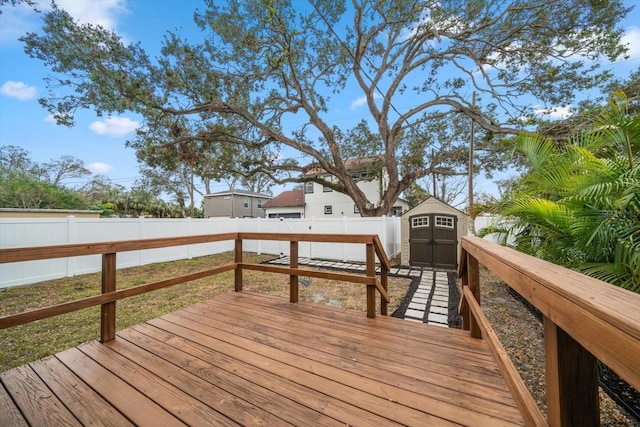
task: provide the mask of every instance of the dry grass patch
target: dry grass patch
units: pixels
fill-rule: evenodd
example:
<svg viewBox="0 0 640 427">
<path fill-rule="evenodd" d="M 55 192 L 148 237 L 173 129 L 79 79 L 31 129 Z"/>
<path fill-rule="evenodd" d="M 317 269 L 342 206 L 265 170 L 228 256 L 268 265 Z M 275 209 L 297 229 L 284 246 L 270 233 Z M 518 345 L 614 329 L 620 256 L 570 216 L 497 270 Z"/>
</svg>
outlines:
<svg viewBox="0 0 640 427">
<path fill-rule="evenodd" d="M 0 372 L 22 365 L 99 337 L 100 307 L 94 307 L 8 329 L 0 330 Z M 234 272 L 227 272 L 126 299 L 117 302 L 117 329 L 120 330 L 233 290 Z M 11 288 L 0 291 L 0 316 L 9 315 L 100 294 L 101 273 L 95 273 Z M 125 269 L 117 271 L 117 287 L 122 289 L 179 276 L 233 262 L 233 253 L 228 252 L 210 256 Z M 350 309 L 366 311 L 366 285 L 311 278 L 309 288 L 300 284 L 300 300 L 336 305 Z M 262 292 L 288 298 L 290 276 L 251 271 L 245 271 L 243 275 L 244 289 L 248 291 Z M 393 302 L 389 305 L 389 313 L 393 312 L 402 299 L 410 284 L 410 279 L 389 278 L 389 293 Z M 270 259 L 274 256 L 245 253 L 243 257 L 244 262 L 259 263 Z"/>
</svg>

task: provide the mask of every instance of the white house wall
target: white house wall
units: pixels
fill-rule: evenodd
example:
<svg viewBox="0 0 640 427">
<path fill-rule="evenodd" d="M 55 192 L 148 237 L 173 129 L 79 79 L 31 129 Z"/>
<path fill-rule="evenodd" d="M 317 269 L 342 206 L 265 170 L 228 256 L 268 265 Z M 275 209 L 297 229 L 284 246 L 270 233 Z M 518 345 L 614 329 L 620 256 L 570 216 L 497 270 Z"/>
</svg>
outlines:
<svg viewBox="0 0 640 427">
<path fill-rule="evenodd" d="M 323 185 L 315 183 L 313 183 L 313 193 L 305 193 L 305 217 L 325 217 L 329 218 L 346 216 L 349 217 L 360 217 L 360 214 L 354 211 L 355 204 L 350 196 L 334 191 L 323 191 Z M 373 180 L 371 181 L 360 181 L 356 184 L 365 194 L 368 200 L 372 203 L 378 203 L 380 199 L 380 180 Z M 332 206 L 332 214 L 325 214 L 325 206 Z"/>
</svg>

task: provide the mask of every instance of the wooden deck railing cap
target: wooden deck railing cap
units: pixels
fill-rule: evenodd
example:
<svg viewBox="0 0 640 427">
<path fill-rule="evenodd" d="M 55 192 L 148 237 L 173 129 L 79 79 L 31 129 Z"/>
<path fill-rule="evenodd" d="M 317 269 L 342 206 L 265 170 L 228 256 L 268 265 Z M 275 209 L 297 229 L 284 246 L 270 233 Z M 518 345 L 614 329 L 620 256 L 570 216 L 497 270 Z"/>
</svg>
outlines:
<svg viewBox="0 0 640 427">
<path fill-rule="evenodd" d="M 622 288 L 616 287 L 608 283 L 527 255 L 474 236 L 462 238 L 462 248 L 476 256 L 478 249 L 492 257 L 498 259 L 523 275 L 533 279 L 541 285 L 563 298 L 599 316 L 640 340 L 640 295 Z M 530 295 L 521 295 L 529 300 Z M 544 311 L 544 307 L 537 308 Z"/>
</svg>

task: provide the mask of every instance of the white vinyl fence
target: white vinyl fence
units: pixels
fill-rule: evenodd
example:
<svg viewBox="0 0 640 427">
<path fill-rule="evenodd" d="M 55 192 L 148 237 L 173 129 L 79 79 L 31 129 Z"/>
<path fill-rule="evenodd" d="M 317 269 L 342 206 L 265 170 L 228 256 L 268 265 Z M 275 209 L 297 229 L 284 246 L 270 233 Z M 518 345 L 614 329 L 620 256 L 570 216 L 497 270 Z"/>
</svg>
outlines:
<svg viewBox="0 0 640 427">
<path fill-rule="evenodd" d="M 158 219 L 138 218 L 134 219 L 104 218 L 87 219 L 70 216 L 66 218 L 0 218 L 0 248 L 98 242 L 236 232 L 378 234 L 389 259 L 398 254 L 401 248 L 400 217 L 353 218 L 347 217 L 332 219 L 306 218 L 302 219 L 228 218 L 188 219 Z M 0 264 L 0 289 L 19 285 L 101 271 L 101 257 L 98 255 Z M 234 241 L 224 241 L 211 243 L 117 253 L 117 268 L 123 268 L 196 257 L 234 250 Z M 301 242 L 299 246 L 299 257 L 363 262 L 366 258 L 364 245 L 332 243 L 315 243 Z M 251 252 L 279 255 L 289 255 L 289 242 L 247 240 L 243 242 L 243 250 Z"/>
</svg>

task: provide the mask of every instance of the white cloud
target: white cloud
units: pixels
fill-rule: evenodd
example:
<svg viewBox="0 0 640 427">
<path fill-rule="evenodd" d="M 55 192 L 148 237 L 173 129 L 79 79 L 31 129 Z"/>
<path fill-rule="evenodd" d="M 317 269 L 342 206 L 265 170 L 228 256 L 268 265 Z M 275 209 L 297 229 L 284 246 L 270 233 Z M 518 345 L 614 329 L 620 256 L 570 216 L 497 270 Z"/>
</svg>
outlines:
<svg viewBox="0 0 640 427">
<path fill-rule="evenodd" d="M 113 117 L 109 117 L 101 121 L 96 121 L 90 124 L 89 128 L 95 133 L 100 135 L 117 136 L 123 136 L 134 131 L 141 126 L 139 122 L 127 118 Z"/>
<path fill-rule="evenodd" d="M 631 58 L 636 59 L 640 57 L 640 28 L 632 26 L 627 29 L 621 40 L 622 44 L 628 47 L 627 55 Z"/>
<path fill-rule="evenodd" d="M 352 102 L 350 106 L 350 110 L 354 110 L 366 104 L 367 100 L 366 96 L 361 96 L 363 97 L 358 98 Z M 383 97 L 377 93 L 374 94 L 374 99 L 380 99 Z"/>
<path fill-rule="evenodd" d="M 564 106 L 547 108 L 538 108 L 534 109 L 534 113 L 539 116 L 547 116 L 552 119 L 565 119 L 572 116 L 574 112 L 573 106 L 568 105 Z"/>
<path fill-rule="evenodd" d="M 129 12 L 126 6 L 128 0 L 56 0 L 57 5 L 66 11 L 75 19 L 82 23 L 88 23 L 102 26 L 110 30 L 116 30 L 118 17 Z M 17 43 L 18 38 L 27 32 L 39 30 L 41 23 L 41 15 L 35 12 L 30 6 L 21 3 L 14 7 L 10 6 L 4 7 L 0 16 L 0 44 Z M 43 12 L 51 11 L 50 0 L 39 0 L 36 8 Z"/>
<path fill-rule="evenodd" d="M 38 28 L 37 24 L 40 18 L 31 7 L 23 3 L 20 3 L 16 6 L 3 6 L 0 16 L 0 44 L 11 43 L 18 43 L 18 38 L 22 36 L 27 32 L 34 31 Z"/>
<path fill-rule="evenodd" d="M 101 162 L 91 162 L 87 167 L 92 173 L 99 174 L 106 173 L 112 170 L 112 166 Z"/>
<path fill-rule="evenodd" d="M 80 0 L 57 0 L 58 6 L 68 12 L 75 19 L 82 23 L 88 23 L 96 25 L 100 25 L 108 29 L 115 29 L 118 15 L 123 13 L 127 13 L 126 0 L 94 0 L 90 1 Z"/>
<path fill-rule="evenodd" d="M 70 113 L 63 113 L 59 114 L 48 114 L 44 119 L 45 122 L 57 123 L 57 121 L 56 117 L 73 119 L 73 115 Z"/>
<path fill-rule="evenodd" d="M 363 96 L 353 101 L 350 106 L 350 110 L 354 110 L 361 106 L 366 104 L 367 100 L 366 101 L 366 96 Z"/>
<path fill-rule="evenodd" d="M 3 95 L 21 100 L 28 100 L 33 99 L 37 94 L 37 89 L 33 86 L 28 86 L 22 82 L 11 81 L 7 81 L 0 87 L 0 91 Z"/>
</svg>

